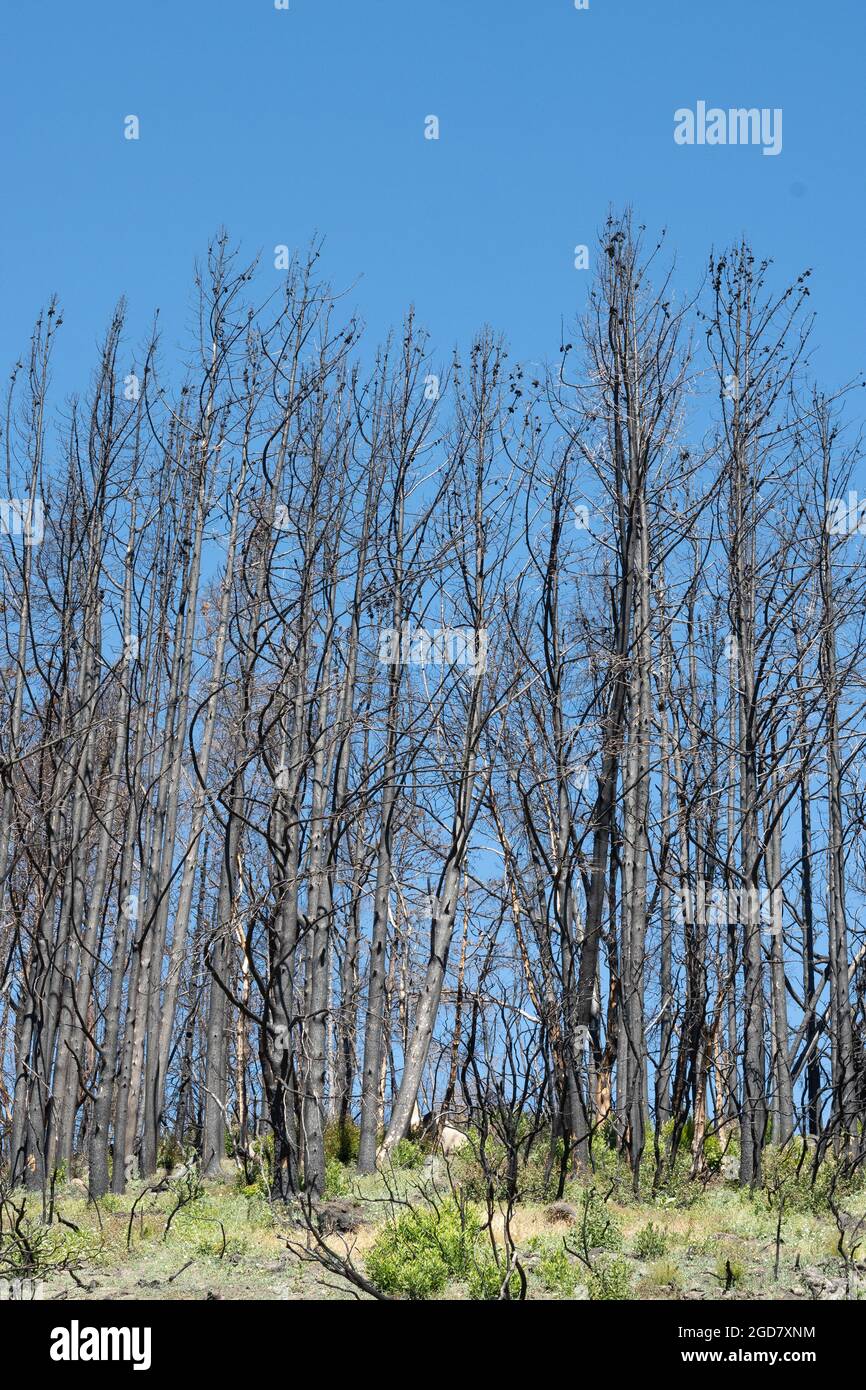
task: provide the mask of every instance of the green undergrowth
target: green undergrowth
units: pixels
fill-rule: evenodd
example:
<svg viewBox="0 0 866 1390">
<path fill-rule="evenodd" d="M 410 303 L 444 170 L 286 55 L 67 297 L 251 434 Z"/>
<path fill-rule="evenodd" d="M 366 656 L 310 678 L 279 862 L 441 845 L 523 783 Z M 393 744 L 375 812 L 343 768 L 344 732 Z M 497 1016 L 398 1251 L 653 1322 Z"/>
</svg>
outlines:
<svg viewBox="0 0 866 1390">
<path fill-rule="evenodd" d="M 0 1230 L 0 1277 L 37 1278 L 49 1298 L 177 1298 L 336 1299 L 367 1295 L 333 1268 L 326 1272 L 314 1256 L 321 1239 L 384 1297 L 405 1300 L 557 1300 L 831 1298 L 866 1297 L 866 1193 L 860 1172 L 831 1154 L 816 1168 L 813 1151 L 796 1145 L 765 1151 L 763 1185 L 750 1192 L 719 1166 L 695 1173 L 692 1153 L 672 1163 L 662 1180 L 653 1181 L 653 1163 L 646 1160 L 635 1195 L 632 1176 L 610 1144 L 598 1143 L 592 1167 L 562 1175 L 545 1144 L 531 1144 L 508 1174 L 506 1149 L 494 1139 L 471 1134 L 465 1148 L 447 1160 L 407 1140 L 374 1175 L 358 1175 L 354 1136 L 346 1129 L 330 1139 L 324 1205 L 274 1201 L 267 1150 L 254 1167 L 228 1166 L 222 1182 L 202 1181 L 186 1155 L 177 1170 L 152 1183 L 132 1182 L 126 1192 L 89 1203 L 81 1176 L 57 1184 L 52 1219 L 46 1223 L 40 1195 L 13 1193 Z M 347 1221 L 337 1229 L 323 1220 L 331 1206 Z"/>
</svg>

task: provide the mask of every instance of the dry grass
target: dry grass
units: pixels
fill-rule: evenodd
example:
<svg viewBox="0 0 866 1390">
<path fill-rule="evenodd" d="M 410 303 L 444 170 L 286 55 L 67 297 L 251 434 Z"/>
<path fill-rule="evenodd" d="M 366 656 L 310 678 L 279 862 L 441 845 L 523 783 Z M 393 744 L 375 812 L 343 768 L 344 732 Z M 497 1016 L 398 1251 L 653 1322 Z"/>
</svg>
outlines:
<svg viewBox="0 0 866 1390">
<path fill-rule="evenodd" d="M 75 1273 L 57 1271 L 44 1279 L 45 1298 L 225 1299 L 296 1300 L 353 1296 L 348 1287 L 296 1252 L 314 1245 L 307 1232 L 280 1209 L 228 1182 L 205 1185 L 196 1199 L 168 1220 L 177 1202 L 177 1192 L 143 1193 L 142 1184 L 132 1184 L 126 1196 L 107 1198 L 95 1206 L 71 1189 L 60 1190 L 57 1210 L 67 1224 L 51 1227 L 58 1262 L 68 1256 Z M 719 1185 L 697 1195 L 691 1204 L 607 1202 L 607 1213 L 620 1234 L 622 1257 L 629 1261 L 637 1298 L 805 1297 L 809 1294 L 796 1266 L 810 1267 L 837 1277 L 844 1268 L 837 1249 L 838 1235 L 830 1214 L 792 1212 L 783 1219 L 779 1282 L 774 1282 L 776 1212 L 762 1198 Z M 430 1173 L 391 1174 L 347 1181 L 347 1198 L 358 1203 L 365 1221 L 354 1234 L 328 1236 L 328 1246 L 336 1255 L 348 1254 L 360 1268 L 383 1223 L 405 1203 L 421 1205 L 430 1191 Z M 545 1204 L 526 1204 L 514 1209 L 510 1231 L 530 1276 L 530 1297 L 553 1296 L 532 1273 L 547 1255 L 579 1245 L 579 1232 L 572 1226 L 552 1221 Z M 663 1260 L 641 1260 L 635 1251 L 637 1235 L 650 1221 L 666 1240 Z M 740 1288 L 724 1296 L 717 1272 L 727 1258 L 743 1270 Z M 501 1242 L 504 1216 L 496 1213 L 492 1234 Z M 580 1213 L 579 1192 L 565 1194 Z M 866 1209 L 865 1196 L 848 1205 Z M 450 1295 L 466 1297 L 466 1292 L 451 1288 Z M 585 1284 L 583 1265 L 575 1260 Z"/>
</svg>

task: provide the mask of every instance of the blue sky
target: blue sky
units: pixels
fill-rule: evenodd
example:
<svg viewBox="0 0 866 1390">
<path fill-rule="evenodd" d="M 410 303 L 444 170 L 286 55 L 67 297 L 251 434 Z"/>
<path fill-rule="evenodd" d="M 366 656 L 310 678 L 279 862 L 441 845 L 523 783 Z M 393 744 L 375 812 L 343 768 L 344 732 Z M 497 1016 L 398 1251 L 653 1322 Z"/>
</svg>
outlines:
<svg viewBox="0 0 866 1390">
<path fill-rule="evenodd" d="M 650 228 L 668 225 L 684 291 L 696 283 L 710 247 L 747 232 L 759 253 L 775 255 L 781 278 L 813 265 L 813 306 L 818 312 L 815 360 L 827 387 L 866 369 L 864 230 L 866 226 L 866 88 L 862 73 L 866 21 L 861 0 L 793 6 L 780 0 L 593 0 L 579 13 L 571 0 L 291 0 L 288 12 L 274 10 L 273 0 L 44 0 L 7 7 L 0 29 L 3 185 L 0 368 L 4 373 L 24 345 L 37 310 L 55 289 L 65 308 L 56 374 L 61 389 L 83 386 L 109 312 L 121 292 L 129 296 L 133 337 L 144 333 L 158 305 L 167 347 L 182 340 L 189 316 L 191 266 L 220 223 L 251 253 L 263 249 L 265 284 L 276 244 L 304 245 L 316 231 L 326 235 L 325 269 L 379 337 L 412 301 L 443 353 L 485 321 L 506 332 L 520 356 L 556 356 L 561 316 L 570 321 L 585 299 L 588 275 L 573 268 L 574 246 L 592 239 L 608 208 L 630 202 Z M 673 111 L 702 99 L 710 105 L 783 108 L 785 143 L 775 159 L 752 147 L 678 147 L 673 140 Z M 442 123 L 439 141 L 424 140 L 424 118 L 434 113 Z M 140 117 L 140 141 L 122 138 L 127 114 Z"/>
</svg>

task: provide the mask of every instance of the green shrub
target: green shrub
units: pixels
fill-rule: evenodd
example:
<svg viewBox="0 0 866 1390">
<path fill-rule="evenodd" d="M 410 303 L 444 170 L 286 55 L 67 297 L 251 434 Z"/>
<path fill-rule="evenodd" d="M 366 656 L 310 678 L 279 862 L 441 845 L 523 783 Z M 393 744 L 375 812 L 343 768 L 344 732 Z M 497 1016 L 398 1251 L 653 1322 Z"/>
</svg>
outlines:
<svg viewBox="0 0 866 1390">
<path fill-rule="evenodd" d="M 503 1282 L 505 1278 L 505 1270 L 489 1255 L 474 1263 L 468 1274 L 467 1282 L 470 1299 L 478 1301 L 497 1301 L 501 1298 Z M 520 1275 L 515 1269 L 509 1277 L 509 1293 L 514 1300 L 519 1297 L 521 1289 Z"/>
<path fill-rule="evenodd" d="M 326 1162 L 324 1191 L 326 1198 L 335 1198 L 347 1195 L 352 1187 L 344 1166 L 337 1158 L 332 1158 Z"/>
<path fill-rule="evenodd" d="M 549 1136 L 533 1136 L 530 1130 L 519 1143 L 516 1172 L 507 1145 L 491 1130 L 484 1140 L 482 1161 L 480 1132 L 471 1127 L 467 1135 L 468 1143 L 449 1158 L 449 1170 L 453 1180 L 471 1201 L 485 1202 L 492 1193 L 494 1200 L 505 1200 L 512 1194 L 520 1202 L 544 1202 L 556 1198 L 563 1147 L 561 1140 L 557 1142 L 554 1163 L 550 1165 Z M 518 1128 L 518 1132 L 528 1129 L 530 1123 L 528 1118 Z"/>
<path fill-rule="evenodd" d="M 638 1257 L 645 1260 L 657 1259 L 667 1254 L 668 1240 L 666 1233 L 660 1228 L 655 1226 L 653 1222 L 650 1222 L 637 1233 L 635 1240 L 635 1252 Z"/>
<path fill-rule="evenodd" d="M 535 1271 L 537 1277 L 546 1291 L 572 1298 L 580 1282 L 579 1272 L 570 1260 L 564 1246 L 547 1253 L 539 1261 Z"/>
<path fill-rule="evenodd" d="M 425 1160 L 425 1152 L 419 1145 L 408 1139 L 404 1138 L 395 1145 L 390 1155 L 390 1159 L 394 1168 L 400 1169 L 413 1170 L 421 1167 Z"/>
<path fill-rule="evenodd" d="M 58 1269 L 102 1262 L 105 1254 L 102 1238 L 99 1230 L 75 1229 L 70 1225 L 47 1225 L 38 1217 L 26 1213 L 4 1232 L 0 1244 L 0 1255 L 4 1269 L 16 1277 L 41 1278 Z"/>
<path fill-rule="evenodd" d="M 740 1287 L 745 1283 L 745 1269 L 742 1263 L 731 1254 L 723 1254 L 718 1258 L 715 1268 L 715 1276 L 723 1288 Z"/>
<path fill-rule="evenodd" d="M 221 1231 L 212 1237 L 200 1239 L 195 1251 L 200 1257 L 222 1259 L 228 1257 L 243 1257 L 248 1253 L 249 1245 L 248 1241 L 243 1237 L 227 1236 L 224 1241 Z"/>
<path fill-rule="evenodd" d="M 647 1282 L 657 1287 L 664 1287 L 674 1289 L 682 1288 L 682 1277 L 678 1268 L 672 1261 L 663 1260 L 651 1265 L 647 1275 Z"/>
<path fill-rule="evenodd" d="M 326 1125 L 324 1133 L 324 1146 L 326 1163 L 335 1160 L 345 1165 L 355 1163 L 358 1157 L 360 1141 L 360 1129 L 350 1118 L 343 1122 L 333 1121 Z"/>
<path fill-rule="evenodd" d="M 480 1223 L 474 1208 L 460 1206 L 453 1198 L 437 1207 L 406 1210 L 387 1225 L 367 1254 L 365 1264 L 368 1277 L 383 1292 L 399 1294 L 411 1299 L 424 1299 L 442 1290 L 449 1280 L 468 1280 L 475 1265 L 473 1255 L 480 1231 Z"/>
<path fill-rule="evenodd" d="M 239 1173 L 237 1181 L 237 1189 L 240 1194 L 251 1199 L 266 1196 L 266 1190 L 263 1185 L 263 1180 L 260 1178 L 251 1184 L 247 1184 L 242 1173 Z"/>
<path fill-rule="evenodd" d="M 104 1211 L 110 1213 L 117 1213 L 128 1209 L 126 1205 L 127 1199 L 119 1194 L 107 1193 L 98 1199 L 99 1207 Z"/>
<path fill-rule="evenodd" d="M 628 1300 L 631 1296 L 631 1270 L 626 1260 L 621 1258 L 614 1258 L 599 1264 L 588 1277 L 587 1284 L 590 1299 L 594 1301 L 617 1301 Z"/>
<path fill-rule="evenodd" d="M 622 1243 L 622 1233 L 618 1224 L 602 1198 L 594 1188 L 586 1188 L 580 1195 L 578 1205 L 578 1222 L 576 1230 L 579 1244 L 588 1250 L 593 1248 L 614 1251 L 621 1249 Z"/>
<path fill-rule="evenodd" d="M 774 1208 L 782 1199 L 787 1211 L 819 1214 L 829 1211 L 831 1198 L 839 1201 L 862 1192 L 866 1178 L 862 1167 L 845 1164 L 830 1152 L 815 1170 L 814 1151 L 802 1141 L 793 1141 L 782 1148 L 770 1145 L 765 1149 L 763 1157 L 763 1188 Z"/>
<path fill-rule="evenodd" d="M 536 1141 L 529 1154 L 524 1156 L 519 1169 L 518 1186 L 518 1196 L 521 1201 L 539 1203 L 551 1201 L 556 1198 L 564 1149 L 563 1141 L 558 1139 L 554 1146 L 553 1163 L 550 1157 L 550 1142 L 548 1138 Z"/>
<path fill-rule="evenodd" d="M 690 1151 L 694 1136 L 694 1122 L 690 1115 L 681 1127 L 679 1137 L 679 1147 Z M 667 1120 L 663 1125 L 660 1132 L 660 1137 L 663 1147 L 669 1147 L 673 1141 L 677 1125 L 673 1117 Z"/>
<path fill-rule="evenodd" d="M 157 1166 L 166 1169 L 169 1173 L 184 1161 L 185 1153 L 184 1148 L 179 1139 L 174 1135 L 165 1135 L 159 1145 L 157 1159 Z M 233 1157 L 234 1143 L 231 1139 L 230 1133 L 227 1133 L 227 1157 Z M 228 1150 L 231 1142 L 231 1151 Z"/>
</svg>

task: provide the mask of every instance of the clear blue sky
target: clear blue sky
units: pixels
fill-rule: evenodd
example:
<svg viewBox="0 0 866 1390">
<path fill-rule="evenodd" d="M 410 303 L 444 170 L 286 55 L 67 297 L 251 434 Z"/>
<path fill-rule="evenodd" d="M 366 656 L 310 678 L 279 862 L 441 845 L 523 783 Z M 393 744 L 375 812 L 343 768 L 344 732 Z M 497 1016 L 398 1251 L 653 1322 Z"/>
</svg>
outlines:
<svg viewBox="0 0 866 1390">
<path fill-rule="evenodd" d="M 588 276 L 573 269 L 573 247 L 591 241 L 609 206 L 630 202 L 648 226 L 669 225 L 684 288 L 695 282 L 710 246 L 745 233 L 789 275 L 813 265 L 813 305 L 819 313 L 816 361 L 828 386 L 866 368 L 866 86 L 863 0 L 809 4 L 778 0 L 590 0 L 589 11 L 576 12 L 573 0 L 291 0 L 289 12 L 276 11 L 270 0 L 23 0 L 7 7 L 0 27 L 3 178 L 0 371 L 21 351 L 39 306 L 57 289 L 66 312 L 57 375 L 60 387 L 83 386 L 96 340 L 119 293 L 129 295 L 133 333 L 145 332 L 154 307 L 161 306 L 166 348 L 184 336 L 192 262 L 220 223 L 250 251 L 265 249 L 267 277 L 275 244 L 303 245 L 317 229 L 327 237 L 325 268 L 336 284 L 349 287 L 375 336 L 413 303 L 443 352 L 485 321 L 506 332 L 523 357 L 556 356 L 560 316 L 571 319 L 584 300 Z M 710 105 L 783 108 L 784 151 L 775 159 L 754 148 L 681 148 L 673 142 L 673 111 L 703 99 Z M 434 113 L 442 122 L 439 142 L 424 140 L 424 117 Z M 123 139 L 123 118 L 140 117 L 140 141 Z"/>
</svg>

